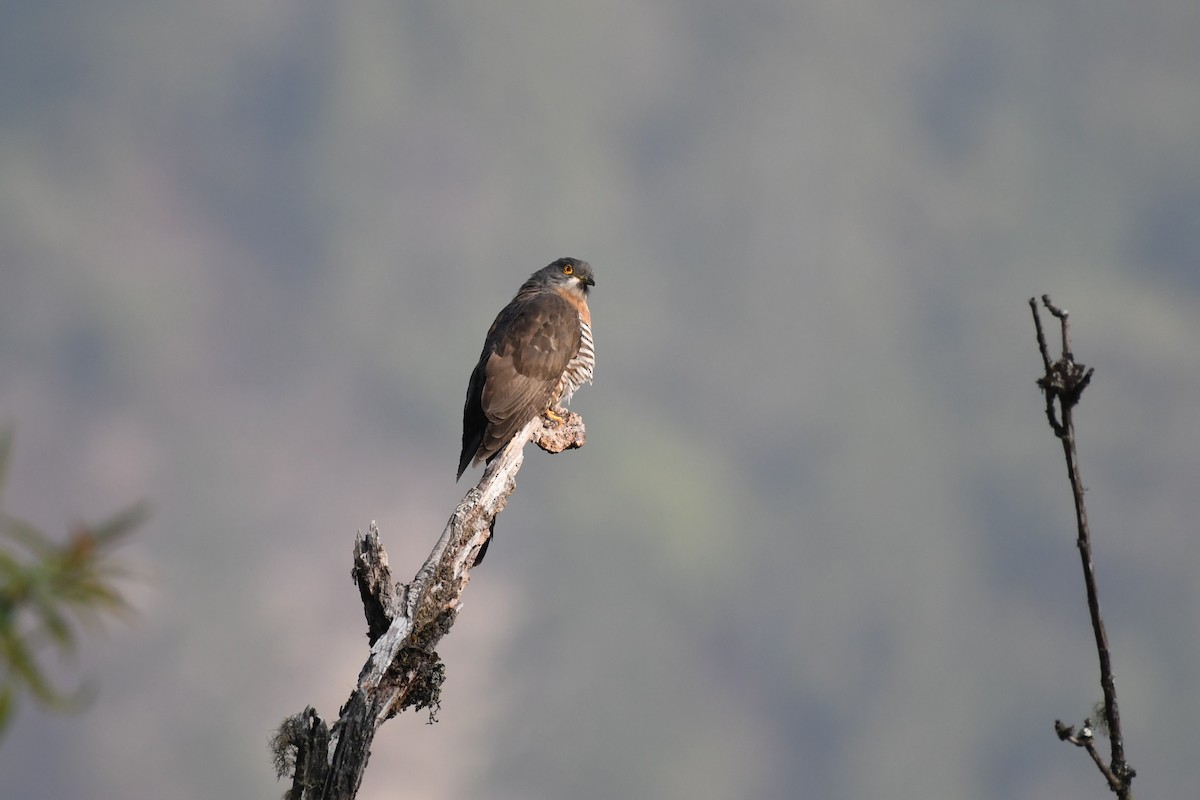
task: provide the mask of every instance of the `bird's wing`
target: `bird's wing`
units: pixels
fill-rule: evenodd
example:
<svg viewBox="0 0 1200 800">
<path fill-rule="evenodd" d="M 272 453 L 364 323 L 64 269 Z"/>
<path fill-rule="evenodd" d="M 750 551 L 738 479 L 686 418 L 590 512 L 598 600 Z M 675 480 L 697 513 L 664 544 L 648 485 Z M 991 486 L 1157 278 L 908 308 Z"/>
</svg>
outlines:
<svg viewBox="0 0 1200 800">
<path fill-rule="evenodd" d="M 490 353 L 484 366 L 485 378 L 481 400 L 482 409 L 489 423 L 483 443 L 485 452 L 495 452 L 533 418 L 545 410 L 554 399 L 553 393 L 567 365 L 579 350 L 581 337 L 577 311 L 567 300 L 552 291 L 510 304 L 497 319 L 488 338 Z"/>
</svg>

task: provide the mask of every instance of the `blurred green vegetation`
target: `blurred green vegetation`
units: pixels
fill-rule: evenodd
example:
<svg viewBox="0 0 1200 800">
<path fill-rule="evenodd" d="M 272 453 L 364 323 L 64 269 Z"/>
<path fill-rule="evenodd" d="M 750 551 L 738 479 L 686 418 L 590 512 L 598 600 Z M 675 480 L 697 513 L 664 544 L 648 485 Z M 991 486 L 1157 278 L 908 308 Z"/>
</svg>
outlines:
<svg viewBox="0 0 1200 800">
<path fill-rule="evenodd" d="M 0 738 L 7 732 L 20 698 L 25 693 L 42 707 L 57 711 L 80 710 L 87 697 L 86 686 L 73 690 L 58 689 L 43 662 L 48 655 L 70 656 L 75 653 L 82 629 L 93 627 L 106 617 L 128 615 L 130 608 L 116 585 L 126 574 L 111 552 L 145 519 L 147 508 L 137 504 L 96 525 L 77 525 L 64 542 L 58 542 L 29 523 L 0 511 L 0 670 Z M 0 501 L 10 461 L 14 436 L 11 427 L 0 431 Z"/>
</svg>

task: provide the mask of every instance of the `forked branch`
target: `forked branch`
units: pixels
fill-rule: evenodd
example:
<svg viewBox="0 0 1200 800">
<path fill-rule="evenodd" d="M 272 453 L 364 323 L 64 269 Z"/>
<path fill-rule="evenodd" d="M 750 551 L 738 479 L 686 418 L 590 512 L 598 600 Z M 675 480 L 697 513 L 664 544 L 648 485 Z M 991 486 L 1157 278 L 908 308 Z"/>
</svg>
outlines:
<svg viewBox="0 0 1200 800">
<path fill-rule="evenodd" d="M 328 727 L 311 707 L 285 721 L 271 742 L 278 776 L 292 775 L 292 788 L 283 796 L 288 800 L 351 800 L 359 789 L 375 733 L 383 723 L 406 708 L 437 710 L 445 669 L 434 648 L 454 623 L 472 568 L 489 539 L 495 521 L 515 487 L 515 477 L 522 464 L 524 446 L 531 440 L 552 454 L 584 445 L 586 437 L 581 417 L 569 412 L 561 424 L 548 423 L 542 416 L 530 422 L 486 468 L 480 482 L 462 499 L 429 556 L 410 584 L 394 584 L 376 524 L 372 523 L 366 536 L 356 536 L 352 574 L 363 601 L 371 650 L 354 690 L 332 727 Z"/>
</svg>

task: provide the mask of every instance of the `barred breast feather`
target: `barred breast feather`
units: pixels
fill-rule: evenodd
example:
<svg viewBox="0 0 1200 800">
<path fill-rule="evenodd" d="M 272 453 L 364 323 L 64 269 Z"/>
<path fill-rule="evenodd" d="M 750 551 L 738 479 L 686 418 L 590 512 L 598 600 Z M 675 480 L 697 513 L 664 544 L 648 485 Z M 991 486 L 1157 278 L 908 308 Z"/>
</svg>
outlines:
<svg viewBox="0 0 1200 800">
<path fill-rule="evenodd" d="M 576 390 L 585 383 L 592 383 L 595 360 L 594 344 L 589 322 L 580 320 L 580 343 L 578 351 L 568 364 L 563 376 L 563 385 L 560 402 L 567 403 L 571 398 Z"/>
</svg>

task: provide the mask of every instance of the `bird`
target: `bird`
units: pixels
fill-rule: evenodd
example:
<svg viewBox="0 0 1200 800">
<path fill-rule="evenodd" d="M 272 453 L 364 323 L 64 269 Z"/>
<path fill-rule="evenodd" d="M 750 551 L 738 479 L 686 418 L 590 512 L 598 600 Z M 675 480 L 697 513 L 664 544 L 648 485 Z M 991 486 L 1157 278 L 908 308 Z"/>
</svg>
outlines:
<svg viewBox="0 0 1200 800">
<path fill-rule="evenodd" d="M 577 258 L 563 257 L 532 274 L 509 303 L 498 314 L 487 333 L 480 357 L 470 377 L 464 406 L 462 443 L 457 480 L 461 478 L 469 465 L 492 461 L 512 438 L 532 420 L 542 414 L 561 424 L 566 411 L 563 407 L 581 385 L 592 381 L 595 358 L 588 295 L 595 282 L 591 265 Z"/>
</svg>

